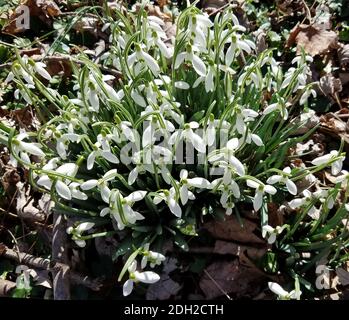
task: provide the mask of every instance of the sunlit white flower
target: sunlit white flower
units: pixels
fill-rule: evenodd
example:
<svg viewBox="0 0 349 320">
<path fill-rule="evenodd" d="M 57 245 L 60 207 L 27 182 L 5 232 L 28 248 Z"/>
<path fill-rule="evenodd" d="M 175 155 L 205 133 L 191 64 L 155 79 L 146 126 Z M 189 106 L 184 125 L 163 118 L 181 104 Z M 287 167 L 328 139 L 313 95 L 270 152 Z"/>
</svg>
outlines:
<svg viewBox="0 0 349 320">
<path fill-rule="evenodd" d="M 276 240 L 277 235 L 281 234 L 286 227 L 287 229 L 287 225 L 279 226 L 278 226 L 274 228 L 269 225 L 266 225 L 262 227 L 262 234 L 265 239 L 266 236 L 269 244 L 273 244 Z"/>
<path fill-rule="evenodd" d="M 256 189 L 254 198 L 253 203 L 254 210 L 257 211 L 262 207 L 264 194 L 267 193 L 273 195 L 275 195 L 277 191 L 274 187 L 270 185 L 266 185 L 262 183 L 259 183 L 253 180 L 248 179 L 246 182 L 249 187 Z"/>
<path fill-rule="evenodd" d="M 82 222 L 84 223 L 80 223 L 77 227 L 68 227 L 66 231 L 67 233 L 72 235 L 72 240 L 74 240 L 76 244 L 80 247 L 85 247 L 86 245 L 86 241 L 83 239 L 81 239 L 83 233 L 93 228 L 95 224 L 91 222 Z"/>
<path fill-rule="evenodd" d="M 30 143 L 23 141 L 25 139 L 29 137 L 27 133 L 23 132 L 22 132 L 13 139 L 12 140 L 12 150 L 14 154 L 15 154 L 21 158 L 24 163 L 30 164 L 31 162 L 28 154 L 40 157 L 45 157 L 45 153 L 40 149 L 40 145 L 37 143 Z"/>
<path fill-rule="evenodd" d="M 290 292 L 288 292 L 285 290 L 278 284 L 274 282 L 268 282 L 268 286 L 270 290 L 278 296 L 278 299 L 283 300 L 288 300 L 295 299 L 300 300 L 300 296 L 302 293 L 301 291 L 293 290 Z"/>
<path fill-rule="evenodd" d="M 154 58 L 142 49 L 142 48 L 139 44 L 135 44 L 135 52 L 131 54 L 128 58 L 128 63 L 131 67 L 132 66 L 137 62 L 137 59 L 146 65 L 154 75 L 155 76 L 159 75 L 160 69 L 160 68 L 158 64 Z"/>
<path fill-rule="evenodd" d="M 193 129 L 195 129 L 199 128 L 199 123 L 193 121 L 185 124 L 183 130 L 176 130 L 171 136 L 168 142 L 171 145 L 175 144 L 177 145 L 178 144 L 180 140 L 184 139 L 186 142 L 190 142 L 194 147 L 197 151 L 204 153 L 206 150 L 206 145 L 203 139 L 198 134 L 194 133 Z"/>
<path fill-rule="evenodd" d="M 210 188 L 210 182 L 207 180 L 203 178 L 198 177 L 192 178 L 188 178 L 188 171 L 184 169 L 182 169 L 180 173 L 180 198 L 183 205 L 187 203 L 189 199 L 194 201 L 195 197 L 194 194 L 188 189 L 191 188 L 200 188 L 205 189 Z"/>
<path fill-rule="evenodd" d="M 52 78 L 50 74 L 45 70 L 46 66 L 46 64 L 42 62 L 35 62 L 34 64 L 34 68 L 37 73 L 39 74 L 44 78 L 48 80 L 51 80 Z"/>
<path fill-rule="evenodd" d="M 263 114 L 269 114 L 275 111 L 279 111 L 284 120 L 287 120 L 288 118 L 288 112 L 287 108 L 288 104 L 283 102 L 283 99 L 281 98 L 280 97 L 279 101 L 270 105 L 264 109 Z"/>
<path fill-rule="evenodd" d="M 205 77 L 207 72 L 206 66 L 202 59 L 196 54 L 194 52 L 195 47 L 189 46 L 186 52 L 182 52 L 177 55 L 175 60 L 174 69 L 178 69 L 183 62 L 190 62 L 192 65 L 196 73 L 200 76 Z"/>
<path fill-rule="evenodd" d="M 109 203 L 110 190 L 108 186 L 108 182 L 114 180 L 117 175 L 117 171 L 116 169 L 112 169 L 105 173 L 101 179 L 93 179 L 83 182 L 80 187 L 83 191 L 90 190 L 96 187 L 97 187 L 99 191 L 104 202 Z"/>
<path fill-rule="evenodd" d="M 133 225 L 138 220 L 143 220 L 145 217 L 138 212 L 132 209 L 134 203 L 142 200 L 145 196 L 147 192 L 145 191 L 136 191 L 132 193 L 125 197 L 121 194 L 119 190 L 113 189 L 110 193 L 110 200 L 109 207 L 103 209 L 100 214 L 102 216 L 109 214 L 116 220 L 117 224 L 119 230 L 123 230 L 126 225 Z"/>
<path fill-rule="evenodd" d="M 159 265 L 164 261 L 166 260 L 166 257 L 160 253 L 148 250 L 150 245 L 148 242 L 146 245 L 145 244 L 142 251 L 143 257 L 141 261 L 141 268 L 144 269 L 149 261 L 150 265 L 150 267 L 153 268 L 157 265 Z"/>
<path fill-rule="evenodd" d="M 311 163 L 316 166 L 327 164 L 331 161 L 338 157 L 338 159 L 332 162 L 331 165 L 331 172 L 334 176 L 335 175 L 339 174 L 342 169 L 343 163 L 345 157 L 340 155 L 337 150 L 333 150 L 328 154 L 324 155 L 314 159 Z"/>
<path fill-rule="evenodd" d="M 156 282 L 160 280 L 160 276 L 154 272 L 153 271 L 149 271 L 141 272 L 137 271 L 137 262 L 134 260 L 130 265 L 128 268 L 129 278 L 124 284 L 123 287 L 123 295 L 126 296 L 130 295 L 133 289 L 135 283 L 142 282 L 142 283 L 151 284 Z"/>
<path fill-rule="evenodd" d="M 296 195 L 297 193 L 297 187 L 293 181 L 289 178 L 291 175 L 291 168 L 289 167 L 287 167 L 283 169 L 283 174 L 279 175 L 273 175 L 267 179 L 267 183 L 269 184 L 282 183 L 286 185 L 287 189 L 292 195 Z"/>
<path fill-rule="evenodd" d="M 166 203 L 170 210 L 176 217 L 180 218 L 182 215 L 182 210 L 178 203 L 178 198 L 177 196 L 174 188 L 169 189 L 171 190 L 164 190 L 161 192 L 157 193 L 154 197 L 153 201 L 156 205 L 163 201 Z"/>
<path fill-rule="evenodd" d="M 223 148 L 215 151 L 216 152 L 211 153 L 208 158 L 210 162 L 215 162 L 223 158 L 224 159 L 228 160 L 229 164 L 235 169 L 237 174 L 241 176 L 245 176 L 245 168 L 243 164 L 234 156 L 235 151 L 238 149 L 239 145 L 239 139 L 235 138 L 232 138 L 227 142 L 226 147 Z M 223 166 L 225 165 L 223 161 L 220 161 L 219 164 Z"/>
<path fill-rule="evenodd" d="M 76 195 L 80 199 L 86 197 L 80 193 L 78 189 L 79 185 L 75 183 L 71 185 L 71 181 L 69 178 L 74 178 L 78 170 L 78 166 L 74 163 L 66 163 L 55 169 L 56 164 L 55 162 L 51 163 L 50 162 L 42 168 L 47 170 L 47 166 L 53 171 L 59 174 L 68 177 L 65 179 L 59 176 L 55 177 L 57 176 L 52 175 L 52 177 L 46 174 L 40 176 L 37 182 L 37 184 L 44 187 L 48 190 L 52 189 L 51 188 L 55 180 L 55 189 L 59 196 L 61 196 L 63 199 L 70 200 Z M 52 169 L 50 168 L 52 165 Z"/>
</svg>

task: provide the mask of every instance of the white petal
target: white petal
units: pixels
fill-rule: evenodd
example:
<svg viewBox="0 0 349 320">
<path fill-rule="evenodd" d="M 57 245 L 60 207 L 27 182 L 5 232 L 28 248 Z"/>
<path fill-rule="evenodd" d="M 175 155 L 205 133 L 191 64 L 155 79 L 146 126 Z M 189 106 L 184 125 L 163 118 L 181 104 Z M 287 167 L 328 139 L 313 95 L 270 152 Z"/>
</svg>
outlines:
<svg viewBox="0 0 349 320">
<path fill-rule="evenodd" d="M 133 289 L 133 286 L 134 282 L 130 279 L 129 279 L 124 283 L 123 288 L 123 296 L 127 296 L 130 295 Z"/>
<path fill-rule="evenodd" d="M 91 170 L 93 168 L 96 156 L 96 151 L 95 153 L 94 151 L 90 153 L 87 159 L 87 170 Z"/>
<path fill-rule="evenodd" d="M 276 188 L 270 185 L 265 185 L 264 189 L 265 191 L 266 192 L 272 195 L 276 194 L 277 191 Z"/>
<path fill-rule="evenodd" d="M 231 155 L 230 157 L 229 155 L 229 162 L 235 167 L 237 174 L 241 176 L 245 175 L 245 169 L 243 165 L 236 157 Z"/>
<path fill-rule="evenodd" d="M 139 201 L 143 199 L 147 193 L 147 191 L 136 191 L 134 192 L 133 192 L 128 196 L 124 199 L 129 202 L 134 202 Z"/>
<path fill-rule="evenodd" d="M 197 73 L 201 76 L 206 76 L 206 67 L 204 63 L 198 56 L 194 55 L 192 57 L 192 61 L 193 67 Z"/>
<path fill-rule="evenodd" d="M 80 188 L 83 190 L 89 190 L 97 186 L 98 184 L 98 180 L 92 179 L 93 180 L 89 180 L 81 184 Z"/>
<path fill-rule="evenodd" d="M 325 164 L 329 162 L 332 157 L 332 155 L 331 154 L 327 154 L 325 155 L 314 159 L 311 163 L 316 166 L 319 165 Z"/>
<path fill-rule="evenodd" d="M 118 158 L 112 153 L 109 151 L 102 151 L 102 155 L 104 159 L 105 158 L 108 161 L 115 164 L 118 164 L 119 162 Z"/>
<path fill-rule="evenodd" d="M 57 180 L 56 185 L 56 190 L 59 195 L 63 198 L 67 200 L 71 200 L 71 192 L 68 186 L 61 181 L 59 180 Z"/>
<path fill-rule="evenodd" d="M 203 178 L 197 177 L 195 178 L 189 179 L 187 180 L 189 185 L 198 188 L 209 188 L 210 186 L 210 182 Z"/>
<path fill-rule="evenodd" d="M 154 283 L 160 280 L 160 276 L 156 273 L 151 271 L 142 272 L 140 273 L 136 271 L 135 274 L 136 279 L 141 282 L 145 283 L 150 284 Z"/>
<path fill-rule="evenodd" d="M 28 143 L 21 141 L 20 144 L 21 149 L 26 152 L 39 157 L 44 157 L 45 155 L 45 153 L 38 147 L 32 143 Z"/>
<path fill-rule="evenodd" d="M 131 185 L 135 182 L 138 176 L 138 171 L 136 166 L 133 170 L 132 169 L 128 177 L 128 184 Z"/>
<path fill-rule="evenodd" d="M 77 227 L 76 230 L 78 234 L 80 234 L 85 231 L 90 230 L 95 224 L 91 222 L 82 222 L 84 223 L 80 223 Z"/>
<path fill-rule="evenodd" d="M 259 191 L 257 191 L 254 198 L 253 205 L 255 211 L 257 211 L 262 207 L 263 201 L 263 193 Z"/>
<path fill-rule="evenodd" d="M 257 189 L 257 188 L 261 185 L 256 182 L 252 180 L 249 180 L 249 178 L 246 182 L 247 186 L 249 186 L 249 187 Z"/>
<path fill-rule="evenodd" d="M 268 286 L 271 291 L 281 297 L 284 297 L 288 295 L 288 292 L 283 289 L 279 284 L 272 282 L 268 282 Z"/>
<path fill-rule="evenodd" d="M 269 184 L 274 184 L 280 182 L 280 181 L 282 178 L 282 176 L 278 175 L 274 175 L 270 177 L 269 177 L 266 182 Z"/>
<path fill-rule="evenodd" d="M 289 179 L 286 180 L 286 184 L 288 191 L 291 193 L 289 194 L 296 195 L 297 193 L 297 187 L 294 182 Z"/>
<path fill-rule="evenodd" d="M 181 217 L 182 213 L 181 207 L 179 205 L 174 199 L 169 199 L 168 204 L 170 210 L 173 214 L 179 218 Z"/>
<path fill-rule="evenodd" d="M 142 56 L 144 59 L 147 65 L 154 75 L 157 76 L 160 71 L 160 69 L 155 59 L 147 53 L 143 51 L 142 52 Z"/>
</svg>

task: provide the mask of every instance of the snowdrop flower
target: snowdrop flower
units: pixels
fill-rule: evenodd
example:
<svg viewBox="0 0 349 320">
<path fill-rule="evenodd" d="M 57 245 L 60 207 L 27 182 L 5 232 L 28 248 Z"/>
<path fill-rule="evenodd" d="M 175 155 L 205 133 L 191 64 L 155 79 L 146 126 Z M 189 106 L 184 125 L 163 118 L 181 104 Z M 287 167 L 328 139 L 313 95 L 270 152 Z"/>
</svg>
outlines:
<svg viewBox="0 0 349 320">
<path fill-rule="evenodd" d="M 342 183 L 342 187 L 344 187 L 348 184 L 349 180 L 349 172 L 345 170 L 342 170 L 341 173 L 341 175 L 336 177 L 336 183 Z"/>
<path fill-rule="evenodd" d="M 170 138 L 168 142 L 171 146 L 172 145 L 179 143 L 179 141 L 183 139 L 187 142 L 189 142 L 193 145 L 196 150 L 202 153 L 206 152 L 206 145 L 203 139 L 198 134 L 194 133 L 193 129 L 197 129 L 200 125 L 196 122 L 192 121 L 193 122 L 187 123 L 185 124 L 183 130 L 178 130 L 173 133 Z"/>
<path fill-rule="evenodd" d="M 238 149 L 239 145 L 239 139 L 235 138 L 232 138 L 227 142 L 226 147 L 223 148 L 215 151 L 208 156 L 210 162 L 214 162 L 222 158 L 227 159 L 232 168 L 234 168 L 236 172 L 239 176 L 244 176 L 245 174 L 245 169 L 243 164 L 234 156 L 234 152 Z M 227 164 L 223 161 L 222 161 L 218 163 L 221 166 L 226 166 Z"/>
<path fill-rule="evenodd" d="M 23 132 L 18 135 L 12 140 L 12 149 L 13 153 L 23 160 L 24 163 L 30 164 L 31 162 L 28 154 L 40 157 L 45 157 L 45 153 L 40 149 L 40 145 L 36 143 L 32 143 L 24 142 L 23 140 L 29 137 L 27 133 Z"/>
<path fill-rule="evenodd" d="M 111 151 L 109 146 L 109 149 L 101 149 L 101 143 L 97 142 L 93 145 L 93 150 L 89 155 L 87 159 L 87 169 L 90 170 L 93 168 L 96 158 L 102 157 L 103 158 L 109 162 L 116 164 L 120 163 L 119 162 L 119 160 Z"/>
<path fill-rule="evenodd" d="M 334 176 L 335 175 L 339 174 L 342 169 L 344 159 L 346 158 L 342 156 L 341 157 L 337 150 L 333 150 L 328 154 L 324 155 L 314 159 L 311 163 L 316 166 L 318 166 L 323 165 L 328 163 L 334 159 L 338 157 L 340 158 L 336 160 L 331 164 L 331 172 Z"/>
<path fill-rule="evenodd" d="M 300 105 L 301 105 L 305 104 L 308 100 L 308 99 L 311 95 L 315 98 L 317 95 L 316 91 L 313 89 L 309 88 L 308 87 L 302 95 L 300 99 Z"/>
<path fill-rule="evenodd" d="M 313 193 L 308 190 L 304 190 L 302 194 L 303 194 L 304 197 L 291 200 L 289 203 L 290 208 L 294 210 L 303 206 L 309 203 L 314 199 L 318 199 L 322 203 L 326 202 L 326 206 L 329 210 L 330 209 L 334 206 L 334 200 L 332 196 L 328 197 L 328 193 L 327 190 L 320 190 L 313 192 Z M 314 205 L 308 210 L 307 214 L 314 219 L 318 219 L 319 218 L 320 210 L 315 207 L 315 205 Z"/>
<path fill-rule="evenodd" d="M 286 120 L 288 119 L 288 113 L 287 109 L 288 103 L 283 102 L 283 98 L 279 98 L 279 101 L 268 106 L 268 108 L 267 106 L 263 112 L 264 115 L 266 115 L 278 110 L 281 114 L 281 115 L 285 121 Z"/>
<path fill-rule="evenodd" d="M 41 76 L 46 79 L 50 81 L 52 78 L 50 74 L 45 70 L 46 66 L 46 64 L 42 62 L 34 62 L 33 65 L 36 72 Z"/>
<path fill-rule="evenodd" d="M 157 205 L 158 204 L 163 201 L 166 203 L 170 210 L 176 217 L 181 218 L 182 214 L 182 210 L 177 201 L 177 196 L 174 188 L 169 189 L 171 190 L 164 190 L 160 192 L 154 196 L 153 203 Z"/>
<path fill-rule="evenodd" d="M 137 60 L 137 59 L 146 65 L 154 75 L 154 76 L 158 76 L 159 72 L 160 72 L 160 68 L 158 64 L 154 58 L 143 50 L 139 44 L 135 44 L 135 52 L 131 54 L 128 58 L 128 61 L 127 61 L 130 66 L 133 66 Z"/>
<path fill-rule="evenodd" d="M 235 126 L 237 130 L 240 134 L 244 135 L 246 131 L 246 122 L 253 121 L 259 114 L 255 111 L 251 109 L 242 109 L 238 107 L 235 110 L 236 117 L 236 121 Z"/>
<path fill-rule="evenodd" d="M 241 53 L 244 50 L 247 54 L 251 54 L 252 50 L 256 50 L 255 44 L 251 41 L 247 39 L 243 39 L 241 35 L 240 35 L 236 33 L 235 32 L 231 38 L 229 49 L 228 47 L 225 57 L 225 63 L 228 67 L 229 66 L 231 65 L 235 57 Z"/>
<path fill-rule="evenodd" d="M 153 271 L 149 271 L 141 272 L 137 271 L 137 262 L 133 261 L 128 268 L 129 278 L 124 284 L 123 287 L 123 295 L 126 296 L 130 295 L 133 289 L 134 285 L 134 283 L 136 283 L 140 282 L 148 284 L 152 284 L 160 280 L 160 276 L 154 272 Z"/>
<path fill-rule="evenodd" d="M 56 149 L 59 156 L 64 160 L 66 160 L 67 156 L 67 151 L 69 147 L 69 142 L 74 142 L 78 143 L 80 140 L 80 135 L 73 133 L 66 133 L 62 134 L 57 130 L 53 133 L 56 138 Z"/>
<path fill-rule="evenodd" d="M 295 299 L 300 300 L 300 296 L 302 293 L 301 291 L 293 290 L 290 292 L 285 291 L 279 284 L 272 282 L 268 282 L 268 286 L 271 291 L 277 295 L 278 295 L 278 299 L 283 300 L 288 300 Z"/>
<path fill-rule="evenodd" d="M 273 175 L 267 179 L 267 183 L 270 184 L 281 183 L 285 184 L 290 194 L 295 195 L 297 194 L 297 187 L 293 181 L 289 178 L 291 175 L 291 168 L 289 167 L 287 167 L 283 169 L 283 173 L 280 175 Z"/>
<path fill-rule="evenodd" d="M 126 225 L 133 225 L 138 220 L 143 220 L 145 217 L 138 212 L 133 210 L 132 207 L 135 202 L 140 201 L 144 198 L 147 192 L 145 191 L 136 191 L 125 197 L 122 196 L 119 190 L 113 189 L 110 193 L 110 202 L 109 207 L 103 209 L 100 214 L 102 217 L 109 214 L 116 220 L 119 230 L 123 230 Z"/>
<path fill-rule="evenodd" d="M 91 229 L 95 224 L 91 222 L 82 222 L 84 223 L 80 223 L 77 227 L 68 227 L 66 231 L 67 233 L 72 235 L 72 240 L 74 240 L 76 244 L 80 247 L 84 247 L 87 245 L 86 244 L 85 240 L 81 239 L 82 235 L 82 233 Z"/>
<path fill-rule="evenodd" d="M 275 195 L 277 191 L 274 187 L 270 185 L 266 185 L 260 182 L 261 183 L 248 179 L 246 182 L 249 187 L 256 189 L 254 198 L 253 203 L 254 210 L 257 211 L 262 207 L 263 201 L 263 197 L 265 193 L 272 194 L 270 195 Z"/>
<path fill-rule="evenodd" d="M 182 52 L 177 55 L 174 66 L 174 69 L 178 69 L 183 62 L 190 62 L 192 65 L 195 71 L 199 76 L 206 77 L 207 69 L 206 71 L 206 66 L 205 64 L 199 56 L 195 54 L 193 49 L 198 49 L 189 45 L 188 45 L 187 50 L 186 52 Z"/>
<path fill-rule="evenodd" d="M 93 179 L 83 182 L 80 187 L 83 191 L 90 190 L 96 187 L 98 188 L 102 198 L 104 202 L 109 203 L 110 190 L 108 186 L 108 182 L 114 180 L 117 174 L 117 170 L 116 169 L 112 169 L 105 173 L 101 179 Z"/>
<path fill-rule="evenodd" d="M 266 225 L 262 227 L 262 232 L 264 239 L 267 235 L 267 239 L 269 244 L 273 244 L 276 240 L 277 235 L 281 234 L 282 233 L 284 229 L 288 227 L 288 225 L 278 226 L 275 228 L 274 228 L 269 225 Z"/>
<path fill-rule="evenodd" d="M 243 136 L 239 139 L 239 144 L 241 145 L 244 141 L 245 138 L 245 143 L 250 144 L 253 142 L 255 145 L 259 147 L 264 145 L 264 144 L 261 138 L 256 134 L 251 133 L 251 130 L 249 129 L 247 129 Z"/>
<path fill-rule="evenodd" d="M 143 257 L 141 261 L 141 268 L 144 269 L 149 261 L 150 265 L 150 267 L 153 268 L 157 265 L 159 265 L 164 261 L 166 260 L 166 257 L 163 255 L 159 253 L 151 251 L 149 249 L 150 244 L 148 243 L 145 245 L 144 245 L 142 253 L 143 255 Z"/>
<path fill-rule="evenodd" d="M 188 179 L 188 171 L 184 169 L 182 169 L 180 173 L 180 198 L 183 205 L 187 203 L 189 199 L 194 201 L 195 197 L 194 195 L 190 190 L 189 192 L 189 188 L 199 188 L 206 189 L 210 188 L 210 182 L 207 180 L 203 178 L 197 177 Z"/>
<path fill-rule="evenodd" d="M 77 190 L 78 184 L 74 184 L 70 186 L 70 182 L 69 177 L 75 177 L 78 170 L 78 166 L 73 163 L 66 163 L 54 170 L 56 173 L 64 175 L 69 178 L 65 179 L 58 177 L 51 178 L 48 174 L 41 175 L 37 182 L 37 184 L 44 187 L 49 190 L 52 188 L 53 183 L 52 179 L 56 179 L 55 185 L 55 189 L 59 196 L 61 196 L 63 199 L 70 200 L 72 199 L 73 195 L 77 195 L 79 199 L 84 196 Z M 56 162 L 50 163 L 50 161 L 47 165 L 49 167 L 53 166 L 54 167 L 50 170 L 54 169 L 55 163 Z M 42 168 L 47 170 L 47 169 L 46 165 Z"/>
<path fill-rule="evenodd" d="M 19 85 L 18 83 L 17 88 L 14 93 L 14 95 L 15 99 L 19 100 L 21 96 L 28 104 L 33 104 L 33 102 L 31 98 L 27 92 L 24 87 L 25 87 L 28 89 L 34 89 L 35 87 L 36 86 L 29 84 L 25 84 L 23 87 L 20 83 Z"/>
</svg>

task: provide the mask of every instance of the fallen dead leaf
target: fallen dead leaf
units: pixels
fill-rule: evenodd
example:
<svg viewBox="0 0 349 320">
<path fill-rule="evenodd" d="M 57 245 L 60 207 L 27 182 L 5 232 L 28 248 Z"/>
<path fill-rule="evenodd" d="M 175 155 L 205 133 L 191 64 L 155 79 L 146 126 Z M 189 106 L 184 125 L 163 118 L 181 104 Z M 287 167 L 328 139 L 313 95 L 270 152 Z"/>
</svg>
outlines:
<svg viewBox="0 0 349 320">
<path fill-rule="evenodd" d="M 344 269 L 340 267 L 336 269 L 336 273 L 339 279 L 340 284 L 344 286 L 349 285 L 349 272 Z"/>
<path fill-rule="evenodd" d="M 30 11 L 30 17 L 37 17 L 48 26 L 51 26 L 53 22 L 53 18 L 59 16 L 62 12 L 54 1 L 50 0 L 26 0 L 21 2 L 22 3 L 16 9 L 13 13 L 11 13 L 7 24 L 2 28 L 3 33 L 14 35 L 24 32 L 27 30 L 26 28 L 17 26 L 16 19 L 23 13 L 20 6 L 24 5 L 28 7 Z"/>
<path fill-rule="evenodd" d="M 312 56 L 325 53 L 331 49 L 338 47 L 338 38 L 337 34 L 333 31 L 324 30 L 322 25 L 316 24 L 311 25 L 299 24 L 294 27 L 291 31 L 286 45 L 287 47 L 291 47 L 295 42 L 297 45 L 297 53 L 301 53 L 303 47 L 305 52 Z"/>
<path fill-rule="evenodd" d="M 246 246 L 231 242 L 219 240 L 216 240 L 214 250 L 213 248 L 213 253 L 216 254 L 226 255 L 227 254 L 232 255 L 239 256 L 244 252 L 246 252 L 248 256 L 252 259 L 257 259 L 262 257 L 265 253 L 267 249 L 267 247 L 266 246 L 262 248 L 258 248 L 250 246 Z"/>
<path fill-rule="evenodd" d="M 258 273 L 252 268 L 241 265 L 238 259 L 231 261 L 219 261 L 213 263 L 206 268 L 206 272 L 210 275 L 204 273 L 200 280 L 199 285 L 206 297 L 206 299 L 215 299 L 226 294 L 233 294 L 239 297 L 246 296 L 257 293 L 260 289 L 260 286 L 265 278 L 266 277 Z"/>
<path fill-rule="evenodd" d="M 346 44 L 339 50 L 338 51 L 339 60 L 342 68 L 343 67 L 344 68 L 349 66 L 349 44 Z"/>
<path fill-rule="evenodd" d="M 171 296 L 175 296 L 181 290 L 182 286 L 177 283 L 170 278 L 169 273 L 177 269 L 177 260 L 173 258 L 170 258 L 165 261 L 162 273 L 159 281 L 149 286 L 146 295 L 147 300 L 167 300 L 171 298 Z"/>
<path fill-rule="evenodd" d="M 333 75 L 329 74 L 328 75 L 321 77 L 319 82 L 320 88 L 324 95 L 327 96 L 333 96 L 337 93 L 342 91 L 342 85 L 341 80 L 334 77 Z"/>
<path fill-rule="evenodd" d="M 253 233 L 257 228 L 257 224 L 246 219 L 242 218 L 243 228 L 240 223 L 236 217 L 233 214 L 232 216 L 226 217 L 224 221 L 216 221 L 214 220 L 206 222 L 203 226 L 203 229 L 205 229 L 210 233 L 213 238 L 218 239 L 232 241 L 238 241 L 244 243 L 250 243 L 261 244 L 266 242 Z"/>
</svg>

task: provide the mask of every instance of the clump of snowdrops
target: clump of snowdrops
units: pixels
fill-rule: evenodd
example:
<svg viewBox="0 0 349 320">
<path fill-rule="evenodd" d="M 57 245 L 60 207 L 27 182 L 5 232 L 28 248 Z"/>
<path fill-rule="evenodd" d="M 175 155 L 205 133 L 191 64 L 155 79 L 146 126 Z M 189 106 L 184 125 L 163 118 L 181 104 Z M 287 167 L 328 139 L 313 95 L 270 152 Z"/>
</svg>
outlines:
<svg viewBox="0 0 349 320">
<path fill-rule="evenodd" d="M 288 157 L 288 150 L 311 135 L 315 128 L 300 136 L 294 134 L 307 121 L 307 101 L 310 95 L 315 95 L 312 85 L 307 83 L 311 58 L 303 54 L 293 59 L 291 67 L 284 71 L 271 49 L 257 54 L 254 40 L 239 23 L 231 8 L 219 13 L 212 19 L 191 5 L 176 18 L 176 36 L 167 36 L 164 21 L 155 16 L 148 16 L 143 7 L 126 15 L 116 10 L 114 19 L 107 17 L 103 29 L 110 31 L 110 49 L 101 56 L 98 64 L 81 53 L 78 64 L 74 64 L 73 86 L 65 91 L 55 89 L 50 75 L 42 62 L 18 56 L 6 81 L 16 87 L 15 97 L 36 108 L 41 124 L 39 132 L 17 132 L 2 125 L 2 131 L 6 133 L 12 161 L 29 169 L 31 181 L 38 189 L 51 195 L 56 211 L 67 216 L 74 216 L 77 222 L 66 230 L 78 247 L 85 247 L 92 238 L 117 234 L 123 239 L 114 257 L 123 256 L 124 266 L 118 279 L 123 282 L 123 294 L 128 296 L 137 282 L 153 283 L 161 279 L 156 271 L 165 259 L 162 249 L 163 242 L 171 240 L 185 251 L 188 247 L 186 237 L 197 236 L 197 226 L 203 215 L 219 216 L 222 211 L 227 215 L 239 215 L 239 205 L 244 204 L 260 216 L 262 236 L 272 245 L 264 269 L 270 272 L 278 272 L 280 258 L 284 268 L 295 280 L 297 290 L 289 293 L 276 284 L 268 284 L 283 299 L 300 298 L 300 283 L 311 290 L 312 285 L 301 276 L 314 265 L 318 255 L 328 257 L 329 263 L 340 263 L 348 243 L 348 232 L 341 222 L 348 213 L 347 199 L 348 191 L 343 195 L 341 191 L 349 176 L 342 168 L 343 158 L 342 147 L 310 162 L 297 166 Z M 286 204 L 294 217 L 282 226 L 273 227 L 268 224 L 268 203 Z M 333 188 L 323 187 L 314 174 L 330 166 L 338 181 Z M 297 181 L 309 181 L 306 189 L 298 189 Z"/>
</svg>

